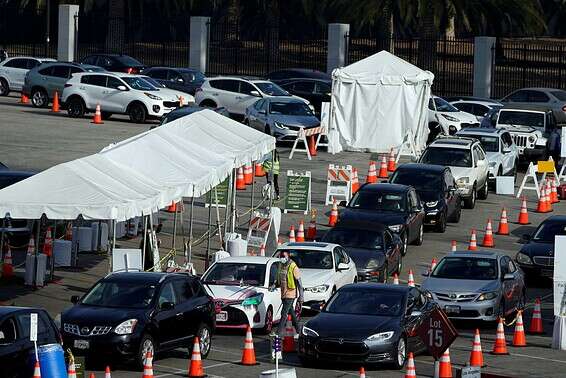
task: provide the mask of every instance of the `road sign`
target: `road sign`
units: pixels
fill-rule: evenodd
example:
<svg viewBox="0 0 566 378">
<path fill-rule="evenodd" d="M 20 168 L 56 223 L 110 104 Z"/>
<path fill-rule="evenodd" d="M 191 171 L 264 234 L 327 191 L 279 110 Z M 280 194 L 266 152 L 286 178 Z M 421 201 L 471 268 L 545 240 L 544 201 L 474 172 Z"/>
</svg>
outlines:
<svg viewBox="0 0 566 378">
<path fill-rule="evenodd" d="M 32 341 L 36 342 L 37 340 L 37 336 L 38 318 L 38 314 L 36 313 L 31 313 L 30 316 L 30 341 Z"/>
<path fill-rule="evenodd" d="M 284 207 L 285 213 L 290 212 L 302 212 L 306 215 L 311 207 L 311 171 L 300 172 L 289 170 L 288 169 L 287 174 L 286 197 Z"/>
<path fill-rule="evenodd" d="M 216 207 L 216 197 L 217 195 L 218 203 L 219 207 L 226 207 L 228 203 L 229 191 L 229 187 L 230 177 L 228 177 L 214 188 L 206 193 L 205 200 L 205 207 L 207 207 L 211 204 Z M 214 192 L 216 188 L 216 193 Z"/>
<path fill-rule="evenodd" d="M 429 318 L 420 324 L 416 331 L 420 338 L 427 347 L 428 351 L 435 359 L 439 359 L 447 348 L 451 345 L 458 335 L 456 329 L 441 309 L 436 308 L 431 313 Z"/>
</svg>

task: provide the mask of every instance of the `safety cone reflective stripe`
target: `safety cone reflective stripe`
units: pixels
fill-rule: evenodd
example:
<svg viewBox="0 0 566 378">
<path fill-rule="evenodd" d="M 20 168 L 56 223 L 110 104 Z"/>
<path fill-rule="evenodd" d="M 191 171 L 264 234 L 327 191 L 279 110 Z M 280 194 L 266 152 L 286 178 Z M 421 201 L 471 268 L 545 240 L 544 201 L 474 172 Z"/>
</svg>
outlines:
<svg viewBox="0 0 566 378">
<path fill-rule="evenodd" d="M 263 171 L 263 167 L 260 162 L 256 162 L 255 165 L 255 176 L 258 177 L 262 177 L 266 176 L 266 174 L 264 170 Z"/>
<path fill-rule="evenodd" d="M 477 250 L 477 242 L 476 233 L 475 229 L 472 229 L 472 231 L 469 246 L 468 245 L 468 250 L 474 251 Z"/>
<path fill-rule="evenodd" d="M 457 245 L 456 240 L 452 240 L 451 245 L 451 251 L 453 252 L 457 250 Z"/>
<path fill-rule="evenodd" d="M 393 276 L 393 284 L 395 285 L 399 285 L 399 278 L 397 273 L 394 273 Z"/>
<path fill-rule="evenodd" d="M 299 226 L 296 239 L 297 242 L 304 242 L 305 240 L 304 227 L 304 223 L 302 220 L 299 222 Z"/>
<path fill-rule="evenodd" d="M 333 203 L 332 208 L 330 213 L 328 225 L 333 228 L 336 224 L 338 220 L 338 210 L 337 206 L 336 199 L 333 198 Z"/>
<path fill-rule="evenodd" d="M 32 237 L 31 235 L 28 244 L 27 253 L 30 254 L 34 254 L 35 252 L 35 243 L 33 235 Z"/>
<path fill-rule="evenodd" d="M 415 368 L 414 357 L 412 352 L 409 352 L 405 376 L 403 377 L 408 378 L 416 378 L 416 370 Z"/>
<path fill-rule="evenodd" d="M 390 150 L 387 168 L 388 172 L 393 172 L 396 170 L 396 166 L 394 150 L 392 147 Z"/>
<path fill-rule="evenodd" d="M 495 246 L 494 242 L 491 219 L 488 219 L 486 229 L 482 243 L 483 248 L 484 247 L 493 247 Z"/>
<path fill-rule="evenodd" d="M 260 256 L 264 256 L 266 255 L 266 251 L 265 244 L 261 244 L 260 248 L 259 253 Z"/>
<path fill-rule="evenodd" d="M 377 182 L 377 178 L 376 165 L 374 161 L 370 161 L 369 163 L 369 167 L 368 174 L 366 178 L 366 183 L 375 183 Z"/>
<path fill-rule="evenodd" d="M 191 359 L 189 367 L 188 376 L 191 377 L 205 377 L 202 362 L 200 350 L 200 342 L 198 337 L 195 337 L 193 347 Z"/>
<path fill-rule="evenodd" d="M 146 353 L 146 357 L 144 361 L 144 369 L 142 378 L 152 378 L 154 377 L 152 364 L 153 358 L 152 352 L 147 351 L 149 352 Z"/>
<path fill-rule="evenodd" d="M 541 303 L 539 298 L 536 298 L 532 317 L 529 329 L 529 333 L 532 334 L 542 334 L 544 333 L 543 324 L 542 326 L 541 307 Z"/>
<path fill-rule="evenodd" d="M 105 372 L 105 376 L 103 377 L 107 378 L 111 378 L 111 372 L 109 366 L 106 366 Z"/>
<path fill-rule="evenodd" d="M 353 168 L 352 172 L 352 176 L 351 185 L 352 194 L 354 194 L 358 191 L 360 186 L 359 181 L 358 172 L 356 168 Z"/>
<path fill-rule="evenodd" d="M 521 207 L 518 219 L 518 223 L 522 225 L 526 225 L 529 224 L 528 214 L 526 202 L 526 198 L 524 196 L 522 199 Z"/>
<path fill-rule="evenodd" d="M 483 367 L 484 366 L 482 349 L 480 336 L 479 329 L 476 329 L 474 338 L 473 342 L 472 351 L 470 357 L 470 365 L 473 366 Z"/>
<path fill-rule="evenodd" d="M 554 177 L 551 181 L 551 203 L 556 203 L 560 202 L 557 191 L 556 180 Z"/>
<path fill-rule="evenodd" d="M 248 325 L 246 332 L 243 350 L 242 357 L 240 364 L 243 365 L 257 365 L 253 341 L 251 327 Z"/>
<path fill-rule="evenodd" d="M 36 361 L 34 367 L 34 369 L 33 378 L 41 378 L 41 371 L 39 361 Z"/>
<path fill-rule="evenodd" d="M 364 367 L 360 367 L 359 373 L 359 377 L 362 378 L 366 378 L 365 370 Z"/>
<path fill-rule="evenodd" d="M 509 235 L 509 229 L 507 215 L 506 210 L 504 207 L 502 210 L 498 228 L 497 233 L 499 235 Z"/>
<path fill-rule="evenodd" d="M 295 230 L 294 225 L 291 225 L 290 227 L 289 238 L 289 242 L 292 243 L 296 242 L 295 234 Z"/>
<path fill-rule="evenodd" d="M 14 276 L 14 272 L 12 256 L 10 247 L 7 243 L 5 244 L 6 248 L 6 253 L 5 251 L 2 267 L 2 276 L 7 279 L 11 278 Z"/>
<path fill-rule="evenodd" d="M 246 188 L 246 186 L 244 176 L 244 172 L 242 167 L 239 167 L 237 172 L 236 183 L 236 189 L 239 190 L 245 190 Z"/>
<path fill-rule="evenodd" d="M 69 364 L 67 371 L 67 378 L 77 378 L 76 373 L 76 371 L 74 361 L 71 361 Z"/>
<path fill-rule="evenodd" d="M 294 328 L 292 324 L 291 317 L 290 313 L 287 316 L 286 328 L 285 331 L 285 335 L 283 339 L 283 343 L 282 348 L 284 353 L 295 352 L 295 351 Z"/>
<path fill-rule="evenodd" d="M 507 349 L 505 335 L 503 320 L 503 318 L 499 318 L 497 327 L 495 343 L 494 342 L 493 349 L 491 353 L 491 354 L 498 355 L 506 355 L 508 354 Z"/>
<path fill-rule="evenodd" d="M 101 108 L 99 104 L 96 105 L 95 113 L 93 119 L 91 123 L 96 124 L 103 124 L 101 113 Z"/>
<path fill-rule="evenodd" d="M 411 287 L 415 287 L 415 285 L 413 273 L 412 269 L 410 270 L 409 271 L 408 282 L 408 286 Z"/>
<path fill-rule="evenodd" d="M 20 99 L 20 103 L 24 104 L 28 104 L 29 103 L 29 99 L 27 95 L 25 95 L 22 91 Z"/>
<path fill-rule="evenodd" d="M 527 345 L 526 343 L 526 339 L 523 322 L 522 317 L 522 312 L 520 309 L 517 314 L 517 316 L 515 328 L 512 345 L 515 347 L 523 347 Z"/>
<path fill-rule="evenodd" d="M 54 94 L 52 106 L 51 112 L 58 113 L 60 110 L 59 98 L 58 91 L 55 91 Z"/>
<path fill-rule="evenodd" d="M 51 230 L 51 227 L 48 227 L 46 234 L 44 243 L 43 248 L 43 253 L 48 256 L 52 256 L 53 246 L 53 242 Z"/>
<path fill-rule="evenodd" d="M 432 272 L 435 268 L 437 266 L 437 262 L 436 258 L 433 258 L 430 265 L 429 269 L 429 273 L 433 273 Z"/>
<path fill-rule="evenodd" d="M 378 176 L 380 178 L 388 178 L 387 165 L 387 160 L 385 156 L 383 156 L 382 159 Z"/>
<path fill-rule="evenodd" d="M 449 348 L 447 348 L 443 354 L 440 359 L 439 366 L 439 378 L 452 378 L 452 369 L 450 357 Z"/>
<path fill-rule="evenodd" d="M 251 185 L 253 181 L 253 171 L 251 163 L 246 163 L 244 166 L 244 181 L 246 185 Z"/>
</svg>

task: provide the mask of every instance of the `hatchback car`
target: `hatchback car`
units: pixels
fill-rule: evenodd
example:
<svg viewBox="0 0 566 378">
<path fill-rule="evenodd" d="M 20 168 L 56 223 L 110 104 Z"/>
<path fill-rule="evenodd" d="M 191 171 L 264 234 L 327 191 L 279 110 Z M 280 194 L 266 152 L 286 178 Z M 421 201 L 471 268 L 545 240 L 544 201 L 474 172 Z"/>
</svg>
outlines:
<svg viewBox="0 0 566 378">
<path fill-rule="evenodd" d="M 113 357 L 118 361 L 132 360 L 138 367 L 142 367 L 147 352 L 151 352 L 154 356 L 159 352 L 184 347 L 192 351 L 194 337 L 199 336 L 202 357 L 206 358 L 210 352 L 212 336 L 215 326 L 215 309 L 212 301 L 197 278 L 187 274 L 143 272 L 122 272 L 111 274 L 100 280 L 81 298 L 73 297 L 74 306 L 61 313 L 61 327 L 65 346 L 71 349 L 75 355 L 83 355 L 93 359 L 99 356 Z"/>
<path fill-rule="evenodd" d="M 155 67 L 144 69 L 143 74 L 152 78 L 168 88 L 190 94 L 194 96 L 196 89 L 200 87 L 206 78 L 204 74 L 197 70 L 185 68 Z"/>
<path fill-rule="evenodd" d="M 137 60 L 127 55 L 115 54 L 94 54 L 85 57 L 79 61 L 83 64 L 98 66 L 110 72 L 119 72 L 131 74 L 139 74 L 144 70 L 145 66 Z"/>
<path fill-rule="evenodd" d="M 20 92 L 24 85 L 25 77 L 28 71 L 46 62 L 53 62 L 56 60 L 49 58 L 21 57 L 12 57 L 0 62 L 0 96 L 7 96 L 11 91 Z"/>
</svg>

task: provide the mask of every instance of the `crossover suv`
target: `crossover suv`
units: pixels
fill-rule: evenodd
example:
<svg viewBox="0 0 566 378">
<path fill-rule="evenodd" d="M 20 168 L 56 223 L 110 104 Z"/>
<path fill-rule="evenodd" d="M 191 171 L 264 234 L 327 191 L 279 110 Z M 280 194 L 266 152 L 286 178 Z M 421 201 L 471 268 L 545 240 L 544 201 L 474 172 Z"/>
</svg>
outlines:
<svg viewBox="0 0 566 378">
<path fill-rule="evenodd" d="M 441 132 L 445 135 L 452 135 L 462 128 L 467 127 L 478 127 L 480 124 L 476 117 L 472 114 L 461 111 L 442 98 L 435 96 L 431 96 L 428 106 L 429 109 L 428 116 L 429 127 L 435 124 L 441 126 Z"/>
<path fill-rule="evenodd" d="M 46 63 L 32 69 L 26 74 L 22 91 L 26 95 L 31 98 L 31 102 L 34 107 L 47 107 L 54 97 L 56 90 L 61 97 L 65 84 L 74 74 L 84 72 L 101 72 L 105 70 L 96 66 L 85 65 L 74 63 L 54 62 L 56 63 Z"/>
<path fill-rule="evenodd" d="M 200 87 L 206 78 L 204 74 L 198 70 L 183 68 L 155 67 L 144 69 L 143 74 L 148 76 L 167 87 L 168 88 L 190 94 L 194 96 L 196 89 Z"/>
<path fill-rule="evenodd" d="M 436 140 L 425 149 L 419 160 L 420 163 L 437 165 L 450 167 L 452 173 L 456 181 L 457 188 L 464 201 L 465 208 L 475 208 L 476 197 L 483 200 L 487 199 L 489 191 L 488 184 L 488 161 L 484 150 L 480 142 L 476 139 L 460 137 L 443 137 Z"/>
<path fill-rule="evenodd" d="M 94 111 L 97 105 L 100 105 L 103 118 L 107 118 L 113 113 L 129 115 L 131 121 L 135 123 L 143 123 L 149 118 L 159 118 L 179 106 L 179 96 L 189 97 L 186 101 L 192 101 L 190 95 L 161 87 L 159 83 L 151 83 L 153 79 L 138 75 L 111 73 L 77 73 L 66 83 L 62 96 L 63 107 L 67 109 L 70 117 L 82 117 L 85 113 Z"/>
<path fill-rule="evenodd" d="M 22 57 L 15 57 L 13 58 L 9 58 L 1 62 L 0 63 L 0 96 L 7 96 L 11 91 L 19 92 L 22 90 L 24 83 L 25 76 L 29 70 L 46 62 L 54 62 L 54 59 L 46 58 Z"/>
<path fill-rule="evenodd" d="M 184 347 L 191 351 L 194 337 L 199 336 L 202 357 L 206 358 L 210 352 L 212 336 L 215 326 L 215 307 L 198 278 L 184 273 L 122 272 L 111 274 L 100 280 L 81 298 L 74 296 L 71 300 L 75 305 L 61 313 L 61 327 L 65 347 L 70 348 L 75 355 L 84 355 L 88 358 L 102 356 L 113 357 L 118 361 L 130 360 L 141 368 L 147 352 L 151 352 L 155 356 L 158 352 Z"/>
<path fill-rule="evenodd" d="M 93 65 L 101 67 L 110 72 L 121 72 L 131 74 L 139 74 L 144 70 L 145 66 L 137 60 L 127 55 L 115 54 L 92 54 L 80 60 L 81 64 Z"/>
</svg>

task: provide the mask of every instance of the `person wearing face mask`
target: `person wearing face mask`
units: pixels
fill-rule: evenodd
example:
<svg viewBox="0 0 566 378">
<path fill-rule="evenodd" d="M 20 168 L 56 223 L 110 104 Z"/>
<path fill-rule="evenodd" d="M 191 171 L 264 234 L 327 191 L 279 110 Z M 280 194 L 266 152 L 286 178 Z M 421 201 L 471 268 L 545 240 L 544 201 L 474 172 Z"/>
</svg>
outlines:
<svg viewBox="0 0 566 378">
<path fill-rule="evenodd" d="M 293 326 L 298 334 L 299 332 L 299 327 L 294 307 L 294 303 L 297 298 L 300 303 L 303 303 L 304 299 L 303 288 L 300 270 L 295 262 L 290 257 L 288 251 L 282 251 L 280 257 L 281 262 L 278 275 L 278 281 L 281 291 L 282 304 L 281 317 L 278 327 L 278 334 L 282 337 L 286 324 L 286 320 L 289 313 L 291 316 Z"/>
</svg>

